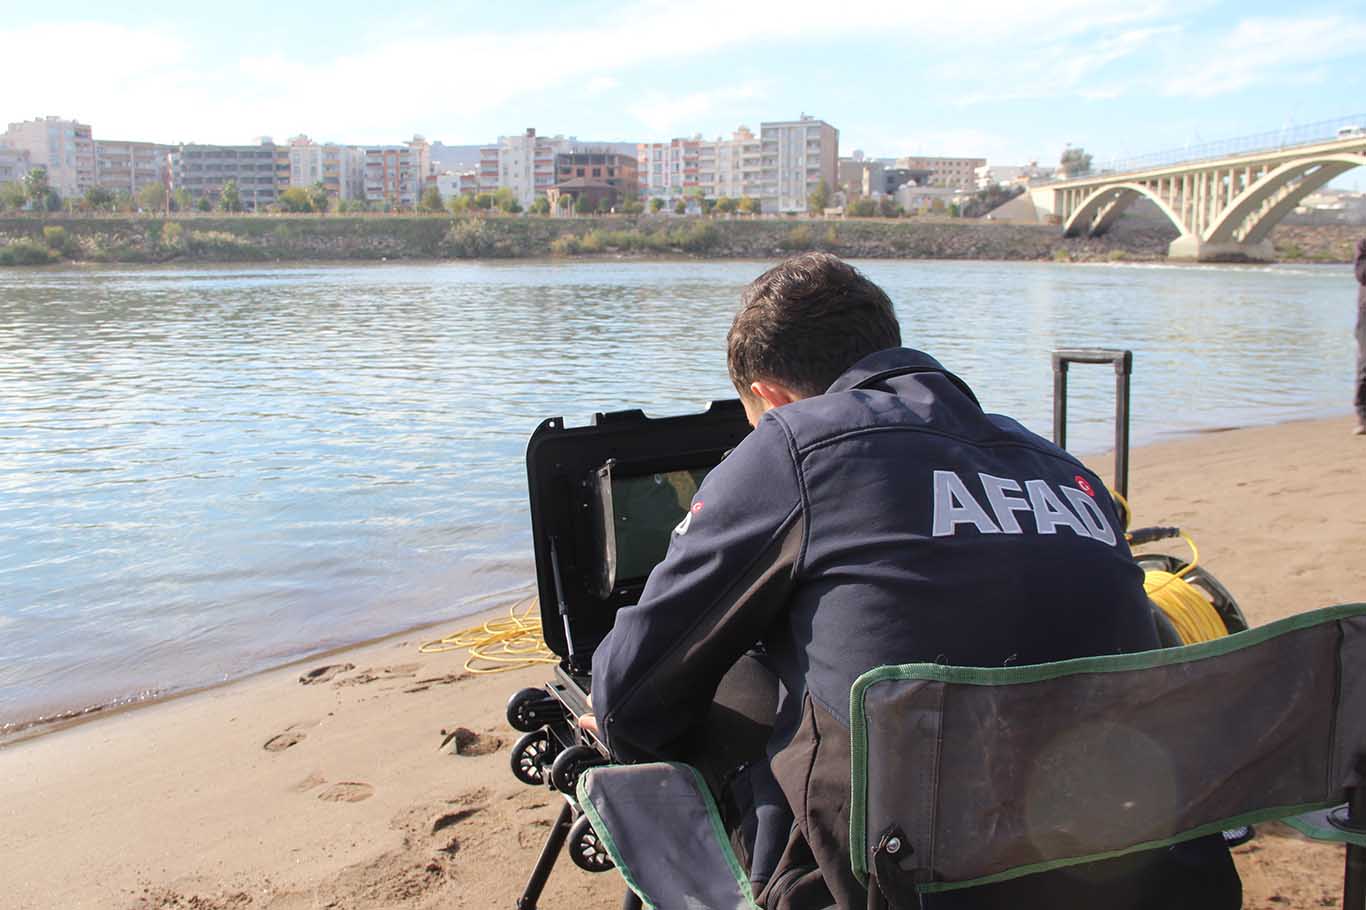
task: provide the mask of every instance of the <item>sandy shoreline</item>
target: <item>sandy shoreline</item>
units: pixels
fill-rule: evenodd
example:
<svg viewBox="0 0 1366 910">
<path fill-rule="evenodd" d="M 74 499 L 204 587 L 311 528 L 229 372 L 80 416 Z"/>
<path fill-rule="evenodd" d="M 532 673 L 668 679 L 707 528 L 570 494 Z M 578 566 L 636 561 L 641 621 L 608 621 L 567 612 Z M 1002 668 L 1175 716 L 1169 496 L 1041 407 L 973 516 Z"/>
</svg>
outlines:
<svg viewBox="0 0 1366 910">
<path fill-rule="evenodd" d="M 400 908 L 513 906 L 557 808 L 555 795 L 518 784 L 508 772 L 508 748 L 517 736 L 502 718 L 507 695 L 547 678 L 543 667 L 490 676 L 466 675 L 463 653 L 419 654 L 418 643 L 467 622 L 459 620 L 394 636 L 134 710 L 112 711 L 44 735 L 0 746 L 0 875 L 6 907 L 43 908 Z M 1201 547 L 1201 562 L 1233 591 L 1254 626 L 1322 605 L 1366 599 L 1366 560 L 1359 555 L 1366 528 L 1366 439 L 1351 436 L 1347 418 L 1217 432 L 1134 450 L 1130 495 L 1137 524 L 1181 524 Z M 1245 880 L 1246 907 L 1309 908 L 1338 903 L 1342 849 L 1308 844 L 1271 825 L 1237 856 Z M 617 907 L 621 891 L 616 875 L 588 876 L 565 859 L 552 876 L 540 906 L 586 909 Z M 443 732 L 460 726 L 477 735 L 462 755 L 441 750 Z M 351 666 L 304 686 L 299 677 L 323 665 Z M 1156 548 L 1183 556 L 1179 544 Z M 1092 461 L 1108 471 L 1108 456 Z"/>
</svg>

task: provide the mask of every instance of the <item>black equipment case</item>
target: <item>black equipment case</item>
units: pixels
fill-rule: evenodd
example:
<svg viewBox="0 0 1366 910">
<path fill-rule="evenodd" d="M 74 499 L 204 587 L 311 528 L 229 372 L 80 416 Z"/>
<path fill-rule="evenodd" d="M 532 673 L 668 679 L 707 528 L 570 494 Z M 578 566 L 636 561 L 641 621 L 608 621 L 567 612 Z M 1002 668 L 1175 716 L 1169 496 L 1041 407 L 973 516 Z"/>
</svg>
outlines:
<svg viewBox="0 0 1366 910">
<path fill-rule="evenodd" d="M 637 603 L 651 568 L 663 557 L 674 526 L 687 515 L 691 497 L 702 477 L 748 434 L 751 429 L 739 400 L 715 401 L 702 413 L 650 419 L 640 409 L 596 414 L 588 426 L 567 427 L 559 417 L 544 420 L 529 439 L 526 457 L 537 582 L 543 639 L 560 661 L 545 687 L 524 689 L 511 696 L 507 711 L 509 725 L 525 734 L 511 750 L 512 772 L 522 782 L 560 792 L 566 800 L 517 907 L 533 910 L 561 849 L 568 839 L 571 857 L 580 868 L 596 872 L 612 869 L 612 861 L 573 799 L 580 773 L 610 758 L 603 744 L 577 726 L 576 717 L 589 711 L 592 654 L 613 626 L 618 609 Z"/>
</svg>

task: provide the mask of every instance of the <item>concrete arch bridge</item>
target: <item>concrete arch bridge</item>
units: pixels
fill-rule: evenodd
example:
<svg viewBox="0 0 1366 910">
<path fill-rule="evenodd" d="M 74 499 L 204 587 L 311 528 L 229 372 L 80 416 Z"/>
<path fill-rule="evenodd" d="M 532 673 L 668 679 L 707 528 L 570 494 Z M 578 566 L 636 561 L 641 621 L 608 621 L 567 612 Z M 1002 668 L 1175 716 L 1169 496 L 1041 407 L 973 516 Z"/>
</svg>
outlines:
<svg viewBox="0 0 1366 910">
<path fill-rule="evenodd" d="M 1270 261 L 1275 257 L 1268 234 L 1303 198 L 1352 168 L 1366 165 L 1366 130 L 1346 130 L 1347 135 L 1288 148 L 1279 148 L 1124 172 L 1108 172 L 1037 186 L 1030 190 L 1035 205 L 1061 219 L 1066 236 L 1097 236 L 1106 232 L 1130 204 L 1143 196 L 1152 201 L 1182 234 L 1169 247 L 1170 258 L 1204 261 Z"/>
</svg>

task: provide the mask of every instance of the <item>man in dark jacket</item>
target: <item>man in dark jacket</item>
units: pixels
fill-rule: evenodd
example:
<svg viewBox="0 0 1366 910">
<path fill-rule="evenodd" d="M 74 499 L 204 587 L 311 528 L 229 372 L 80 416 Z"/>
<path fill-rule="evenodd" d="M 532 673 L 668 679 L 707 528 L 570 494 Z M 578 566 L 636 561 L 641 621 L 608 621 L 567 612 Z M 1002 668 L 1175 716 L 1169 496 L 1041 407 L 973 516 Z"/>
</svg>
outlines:
<svg viewBox="0 0 1366 910">
<path fill-rule="evenodd" d="M 1356 279 L 1360 286 L 1358 290 L 1358 309 L 1356 329 L 1357 355 L 1356 386 L 1354 400 L 1357 417 L 1356 435 L 1366 435 L 1366 237 L 1358 242 L 1354 266 Z"/>
<path fill-rule="evenodd" d="M 795 819 L 776 871 L 757 899 L 770 910 L 864 906 L 866 895 L 849 867 L 849 694 L 854 678 L 875 666 L 920 661 L 969 666 L 1039 663 L 1158 647 L 1152 613 L 1115 509 L 1100 478 L 1070 455 L 1008 418 L 984 413 L 969 387 L 925 353 L 900 347 L 900 329 L 887 296 L 851 266 L 828 254 L 810 253 L 787 260 L 750 284 L 728 338 L 729 371 L 756 429 L 705 479 L 636 606 L 624 609 L 593 658 L 596 725 L 619 760 L 636 761 L 680 756 L 725 672 L 758 641 L 782 685 L 769 751 L 771 767 Z M 1223 910 L 1241 905 L 1240 885 L 1227 851 L 1218 836 L 1175 847 L 932 897 L 928 908 L 1030 907 L 1185 908 Z"/>
</svg>

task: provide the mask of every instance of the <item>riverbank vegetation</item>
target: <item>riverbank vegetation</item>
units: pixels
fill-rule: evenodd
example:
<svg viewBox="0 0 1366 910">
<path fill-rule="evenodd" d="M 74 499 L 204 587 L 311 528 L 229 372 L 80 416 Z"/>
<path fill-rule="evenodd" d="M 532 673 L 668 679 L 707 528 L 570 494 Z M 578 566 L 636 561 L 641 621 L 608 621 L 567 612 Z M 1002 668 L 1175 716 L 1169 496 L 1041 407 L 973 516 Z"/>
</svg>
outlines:
<svg viewBox="0 0 1366 910">
<path fill-rule="evenodd" d="M 1073 261 L 1161 261 L 1174 234 L 1165 225 L 1121 223 L 1105 238 L 1063 238 L 1056 226 L 928 216 L 881 219 L 722 215 L 678 216 L 665 213 L 563 217 L 500 214 L 495 210 L 457 215 L 294 215 L 78 216 L 24 214 L 0 218 L 0 265 L 41 265 L 64 262 L 115 263 L 490 259 L 596 256 L 679 256 L 765 259 L 807 249 L 824 249 L 847 257 Z M 1337 261 L 1350 257 L 1356 228 L 1281 226 L 1273 236 L 1286 259 Z"/>
</svg>

